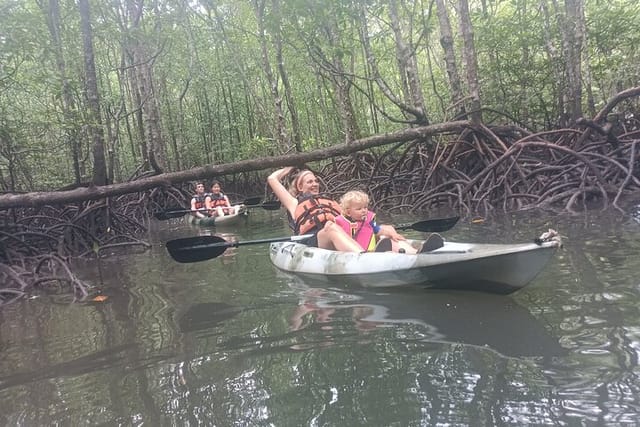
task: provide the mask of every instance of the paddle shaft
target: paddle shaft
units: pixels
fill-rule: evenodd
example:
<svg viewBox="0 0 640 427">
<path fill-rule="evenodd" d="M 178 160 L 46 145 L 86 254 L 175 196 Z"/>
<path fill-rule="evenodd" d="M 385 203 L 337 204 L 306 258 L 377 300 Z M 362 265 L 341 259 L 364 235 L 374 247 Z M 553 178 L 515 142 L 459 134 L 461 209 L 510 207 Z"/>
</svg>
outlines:
<svg viewBox="0 0 640 427">
<path fill-rule="evenodd" d="M 297 235 L 288 237 L 268 238 L 245 241 L 229 241 L 210 243 L 206 243 L 193 245 L 179 249 L 180 250 L 196 250 L 214 248 L 226 248 L 237 247 L 247 245 L 270 243 L 279 242 L 291 241 L 293 242 L 303 240 L 314 236 L 311 233 L 306 235 Z"/>
<path fill-rule="evenodd" d="M 196 262 L 215 258 L 224 253 L 227 248 L 246 245 L 293 241 L 291 242 L 300 241 L 312 237 L 312 233 L 306 235 L 258 239 L 254 240 L 229 242 L 218 236 L 200 236 L 171 240 L 166 243 L 166 247 L 173 259 L 179 262 L 186 263 Z M 445 231 L 453 227 L 460 217 L 451 217 L 421 221 L 411 224 L 399 225 L 394 228 L 402 230 L 411 229 L 424 232 L 432 232 Z"/>
<path fill-rule="evenodd" d="M 170 210 L 164 211 L 164 213 L 171 214 L 182 214 L 200 212 L 204 213 L 210 211 L 206 209 L 189 210 L 191 209 L 181 209 L 179 210 Z M 244 207 L 245 209 L 262 207 L 262 205 L 248 205 L 250 206 L 245 205 Z M 233 206 L 225 206 L 221 208 L 226 210 L 230 209 L 235 207 Z M 209 210 L 214 210 L 218 208 L 213 208 Z"/>
<path fill-rule="evenodd" d="M 189 238 L 185 238 L 168 241 L 166 244 L 167 249 L 173 259 L 182 263 L 191 263 L 215 258 L 223 254 L 227 248 L 245 245 L 289 241 L 298 241 L 314 236 L 312 235 L 295 236 L 272 238 L 260 239 L 248 241 L 229 242 L 218 236 L 200 236 Z"/>
<path fill-rule="evenodd" d="M 188 213 L 200 212 L 205 213 L 209 211 L 206 209 L 190 210 L 192 209 L 177 209 L 173 210 L 169 210 L 161 211 L 154 214 L 155 218 L 161 220 L 169 219 L 174 218 L 178 218 Z M 262 204 L 252 205 L 247 205 L 243 206 L 247 209 L 252 208 L 262 208 L 266 210 L 278 210 L 281 206 L 280 202 L 267 202 Z M 223 207 L 226 209 L 235 207 L 233 206 L 229 207 Z"/>
</svg>

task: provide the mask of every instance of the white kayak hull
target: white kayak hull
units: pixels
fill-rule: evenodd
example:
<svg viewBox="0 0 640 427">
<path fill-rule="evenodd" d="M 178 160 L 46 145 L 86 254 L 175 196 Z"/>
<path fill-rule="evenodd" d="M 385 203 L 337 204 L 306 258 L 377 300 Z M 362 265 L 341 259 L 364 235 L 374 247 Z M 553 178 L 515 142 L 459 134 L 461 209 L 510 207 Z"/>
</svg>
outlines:
<svg viewBox="0 0 640 427">
<path fill-rule="evenodd" d="M 237 205 L 237 212 L 233 214 L 222 216 L 199 218 L 189 215 L 189 222 L 194 225 L 202 226 L 206 227 L 215 226 L 226 226 L 238 224 L 241 219 L 247 216 L 247 210 L 245 205 Z"/>
<path fill-rule="evenodd" d="M 413 285 L 443 289 L 460 289 L 502 293 L 510 293 L 522 288 L 535 278 L 550 260 L 560 245 L 559 241 L 553 240 L 539 244 L 534 243 L 512 244 L 484 244 L 445 242 L 444 247 L 428 253 L 412 255 L 387 252 L 383 253 L 353 253 L 333 251 L 310 247 L 296 242 L 284 242 L 272 243 L 270 247 L 270 257 L 273 264 L 281 270 L 323 283 L 344 284 L 354 284 L 366 287 L 387 287 Z"/>
</svg>

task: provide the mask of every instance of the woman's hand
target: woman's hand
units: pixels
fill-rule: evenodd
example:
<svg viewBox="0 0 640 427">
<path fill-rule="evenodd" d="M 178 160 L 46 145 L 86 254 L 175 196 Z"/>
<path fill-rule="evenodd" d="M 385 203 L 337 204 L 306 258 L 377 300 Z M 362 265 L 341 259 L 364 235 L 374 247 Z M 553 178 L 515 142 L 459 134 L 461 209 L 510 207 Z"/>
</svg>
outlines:
<svg viewBox="0 0 640 427">
<path fill-rule="evenodd" d="M 290 173 L 295 168 L 291 166 L 288 167 L 282 168 L 275 171 L 270 175 L 269 175 L 268 179 L 274 179 L 278 181 L 279 181 Z"/>
</svg>

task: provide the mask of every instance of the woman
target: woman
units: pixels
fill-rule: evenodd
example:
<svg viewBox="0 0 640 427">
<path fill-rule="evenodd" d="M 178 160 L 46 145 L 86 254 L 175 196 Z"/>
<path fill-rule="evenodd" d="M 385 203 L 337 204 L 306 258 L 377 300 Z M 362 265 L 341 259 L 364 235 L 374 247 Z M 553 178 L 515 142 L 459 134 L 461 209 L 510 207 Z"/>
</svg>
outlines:
<svg viewBox="0 0 640 427">
<path fill-rule="evenodd" d="M 314 173 L 308 170 L 300 170 L 292 182 L 289 190 L 282 184 L 281 180 L 292 172 L 293 167 L 285 167 L 274 172 L 267 178 L 267 182 L 278 199 L 287 210 L 291 227 L 296 235 L 311 234 L 314 236 L 300 243 L 325 249 L 352 252 L 362 252 L 360 245 L 354 240 L 339 226 L 335 222 L 335 217 L 341 214 L 340 207 L 335 201 L 319 195 L 319 182 Z M 406 240 L 403 236 L 399 235 L 392 226 L 381 226 L 380 234 L 395 240 Z"/>
<path fill-rule="evenodd" d="M 211 187 L 211 193 L 208 193 L 205 201 L 207 210 L 209 210 L 211 216 L 225 216 L 225 214 L 233 215 L 236 211 L 235 207 L 231 207 L 231 204 L 227 196 L 221 192 L 221 185 L 219 181 L 213 180 Z"/>
</svg>

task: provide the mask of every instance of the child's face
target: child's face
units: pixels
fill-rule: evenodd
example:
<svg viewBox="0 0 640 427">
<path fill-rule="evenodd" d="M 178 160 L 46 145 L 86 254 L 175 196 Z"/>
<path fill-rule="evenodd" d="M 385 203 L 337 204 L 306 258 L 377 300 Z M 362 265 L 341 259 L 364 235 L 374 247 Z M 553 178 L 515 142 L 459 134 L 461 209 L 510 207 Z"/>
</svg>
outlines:
<svg viewBox="0 0 640 427">
<path fill-rule="evenodd" d="M 368 210 L 368 205 L 364 203 L 360 202 L 353 202 L 346 210 L 346 214 L 351 218 L 357 220 L 365 220 Z"/>
</svg>

